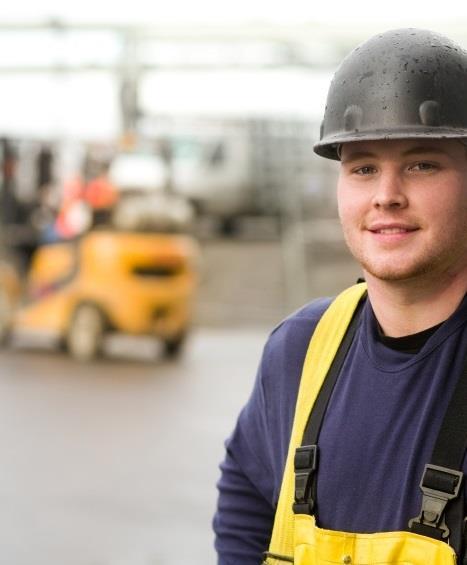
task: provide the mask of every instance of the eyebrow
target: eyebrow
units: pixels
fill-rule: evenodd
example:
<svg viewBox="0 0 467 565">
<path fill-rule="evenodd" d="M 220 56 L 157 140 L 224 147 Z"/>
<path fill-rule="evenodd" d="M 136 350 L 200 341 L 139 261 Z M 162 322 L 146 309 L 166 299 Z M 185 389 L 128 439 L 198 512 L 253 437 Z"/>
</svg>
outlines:
<svg viewBox="0 0 467 565">
<path fill-rule="evenodd" d="M 427 146 L 418 146 L 409 149 L 401 153 L 403 157 L 422 154 L 430 154 L 447 155 L 446 151 L 435 147 Z M 351 153 L 346 158 L 341 160 L 341 162 L 346 164 L 351 163 L 357 160 L 369 158 L 376 158 L 378 155 L 370 151 L 356 151 Z"/>
</svg>

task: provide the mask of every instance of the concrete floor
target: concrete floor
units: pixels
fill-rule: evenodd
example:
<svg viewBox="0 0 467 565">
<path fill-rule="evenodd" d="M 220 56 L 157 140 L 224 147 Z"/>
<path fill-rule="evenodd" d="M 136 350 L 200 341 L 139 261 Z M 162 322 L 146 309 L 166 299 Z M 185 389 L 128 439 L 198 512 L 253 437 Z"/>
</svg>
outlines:
<svg viewBox="0 0 467 565">
<path fill-rule="evenodd" d="M 74 363 L 63 354 L 18 345 L 0 353 L 0 563 L 11 565 L 156 565 L 215 564 L 215 556 L 212 545 L 211 521 L 215 505 L 218 464 L 223 455 L 223 441 L 232 429 L 236 415 L 251 389 L 266 329 L 197 330 L 190 340 L 184 356 L 177 362 L 162 361 L 152 341 L 116 337 L 110 345 L 114 355 L 100 362 L 85 366 Z"/>
</svg>

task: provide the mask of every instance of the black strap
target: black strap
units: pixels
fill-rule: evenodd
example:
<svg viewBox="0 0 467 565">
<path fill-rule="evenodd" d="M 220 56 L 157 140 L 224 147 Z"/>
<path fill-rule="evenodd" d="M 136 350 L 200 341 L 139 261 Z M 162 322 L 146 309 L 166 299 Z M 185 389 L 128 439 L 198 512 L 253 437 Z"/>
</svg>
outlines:
<svg viewBox="0 0 467 565">
<path fill-rule="evenodd" d="M 356 334 L 362 306 L 366 297 L 366 292 L 359 302 L 320 390 L 306 424 L 301 446 L 296 450 L 295 461 L 295 501 L 293 507 L 294 513 L 311 514 L 315 512 L 314 506 L 316 499 L 316 482 L 318 458 L 318 451 L 317 442 L 325 412 L 345 359 Z"/>
<path fill-rule="evenodd" d="M 348 352 L 355 336 L 357 330 L 361 309 L 364 301 L 362 297 L 349 324 L 346 332 L 341 342 L 318 395 L 316 399 L 306 425 L 302 441 L 302 446 L 316 444 L 318 439 L 324 417 L 331 395 L 336 383 Z"/>
<path fill-rule="evenodd" d="M 465 512 L 463 475 L 462 468 L 467 448 L 467 354 L 464 360 L 463 369 L 452 395 L 433 450 L 430 464 L 426 465 L 420 486 L 424 495 L 420 515 L 409 522 L 409 527 L 412 531 L 438 539 L 444 539 L 449 538 L 449 543 L 459 557 L 465 553 Z M 439 516 L 435 516 L 435 512 L 427 512 L 427 508 L 435 509 L 438 505 L 440 512 Z"/>
<path fill-rule="evenodd" d="M 432 455 L 432 464 L 460 470 L 461 469 L 467 448 L 467 354 L 464 362 L 463 371 L 457 383 L 449 403 Z"/>
</svg>

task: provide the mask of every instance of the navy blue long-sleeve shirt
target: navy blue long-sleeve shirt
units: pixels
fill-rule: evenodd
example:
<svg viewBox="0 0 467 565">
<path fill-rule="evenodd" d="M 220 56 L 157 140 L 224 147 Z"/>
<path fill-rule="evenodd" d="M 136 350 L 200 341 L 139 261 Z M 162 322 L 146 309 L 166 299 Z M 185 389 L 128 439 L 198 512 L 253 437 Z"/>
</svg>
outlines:
<svg viewBox="0 0 467 565">
<path fill-rule="evenodd" d="M 346 359 L 325 415 L 319 439 L 320 461 L 318 473 L 317 520 L 321 527 L 343 531 L 360 532 L 388 531 L 406 529 L 408 520 L 420 513 L 421 495 L 418 485 L 425 465 L 429 460 L 449 400 L 461 370 L 467 346 L 467 299 L 458 309 L 426 342 L 418 353 L 406 353 L 387 347 L 379 338 L 377 322 L 369 301 L 364 305 L 356 336 Z M 273 331 L 265 346 L 252 393 L 237 422 L 234 432 L 226 443 L 226 455 L 221 467 L 218 506 L 214 522 L 219 565 L 259 565 L 262 554 L 268 547 L 287 454 L 302 367 L 309 342 L 318 321 L 329 304 L 329 299 L 318 299 L 285 320 Z"/>
</svg>

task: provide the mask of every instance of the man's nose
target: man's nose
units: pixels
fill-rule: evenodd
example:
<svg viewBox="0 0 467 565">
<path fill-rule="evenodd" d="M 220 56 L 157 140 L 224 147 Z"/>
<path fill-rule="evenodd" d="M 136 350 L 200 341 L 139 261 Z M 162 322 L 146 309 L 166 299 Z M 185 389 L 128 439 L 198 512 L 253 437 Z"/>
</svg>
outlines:
<svg viewBox="0 0 467 565">
<path fill-rule="evenodd" d="M 393 171 L 382 171 L 377 181 L 373 198 L 373 205 L 378 208 L 388 209 L 405 208 L 408 203 L 403 181 L 398 173 Z"/>
</svg>

